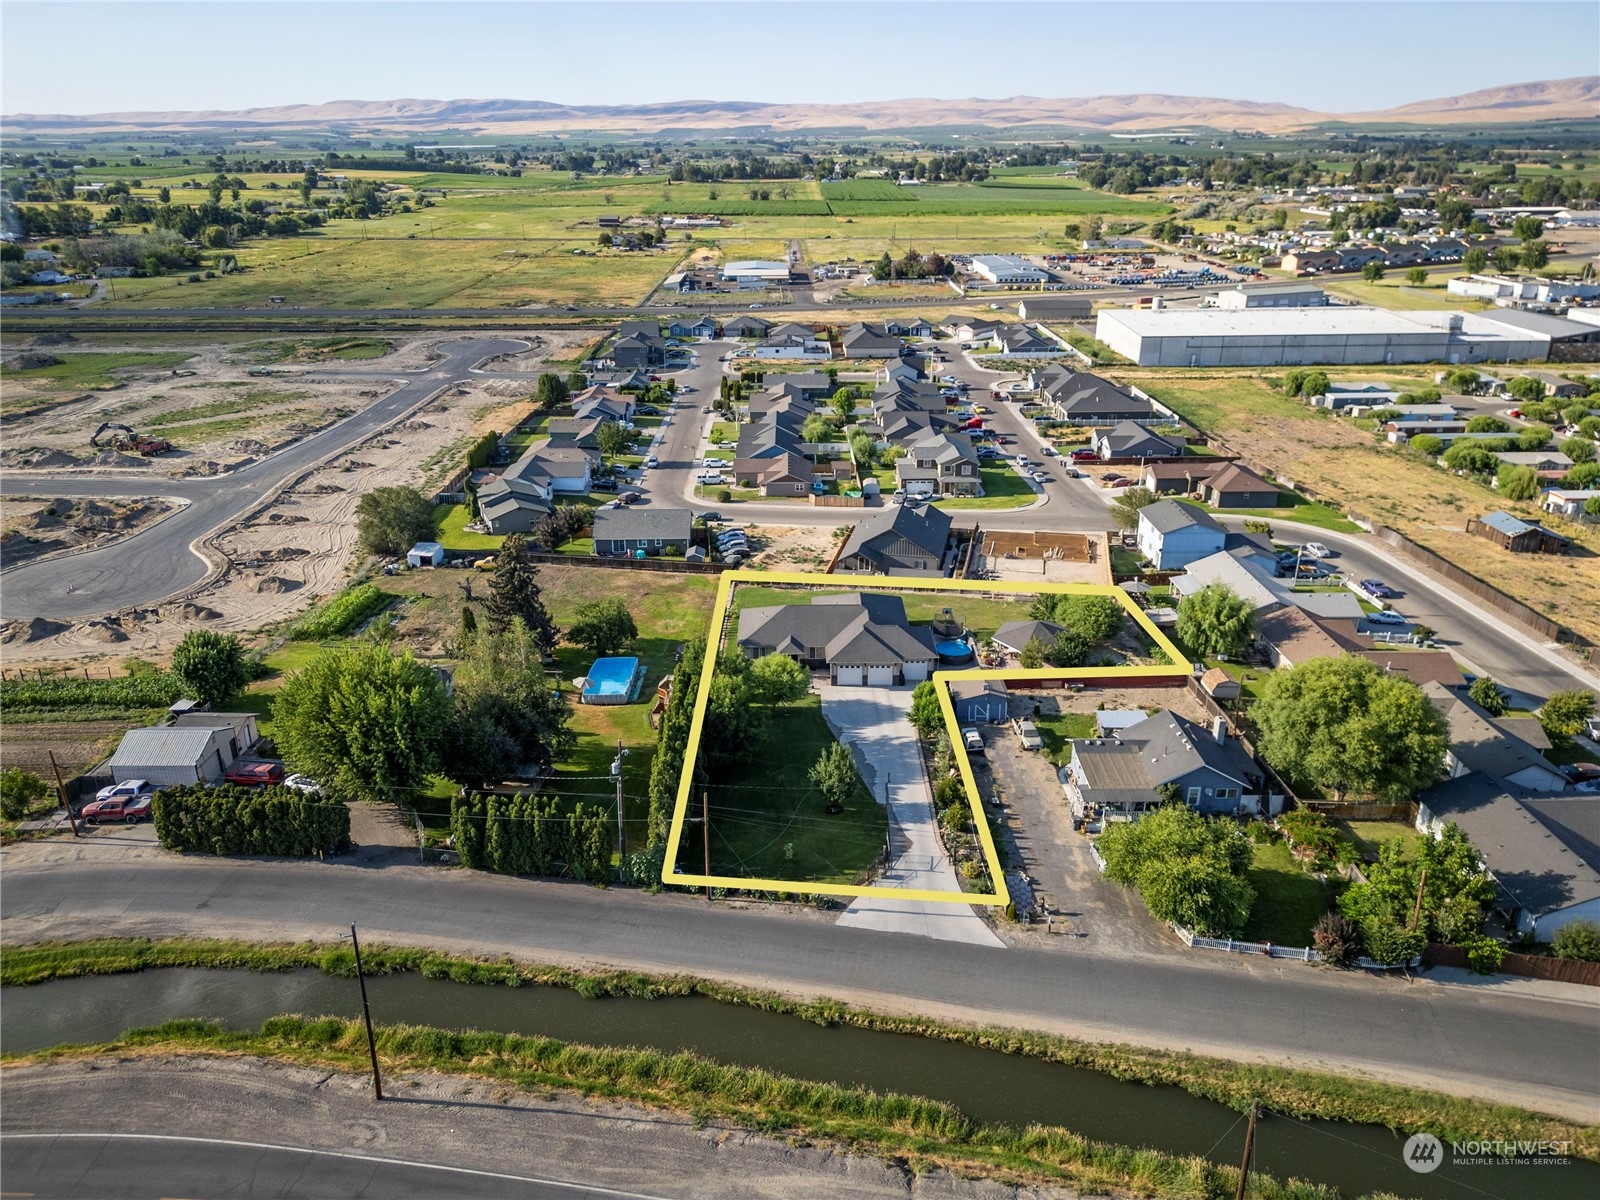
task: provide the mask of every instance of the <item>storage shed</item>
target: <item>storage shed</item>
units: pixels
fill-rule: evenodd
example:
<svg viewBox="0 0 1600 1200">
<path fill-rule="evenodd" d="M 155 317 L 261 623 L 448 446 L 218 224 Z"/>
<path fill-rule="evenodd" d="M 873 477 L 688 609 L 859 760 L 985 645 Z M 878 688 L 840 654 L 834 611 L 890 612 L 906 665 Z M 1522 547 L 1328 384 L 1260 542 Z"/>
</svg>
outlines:
<svg viewBox="0 0 1600 1200">
<path fill-rule="evenodd" d="M 957 722 L 962 725 L 986 723 L 992 724 L 1001 723 L 1008 719 L 1008 693 L 1004 683 L 998 680 L 961 680 L 950 682 L 950 695 Z"/>
<path fill-rule="evenodd" d="M 445 550 L 441 543 L 434 542 L 418 542 L 407 553 L 407 562 L 409 567 L 432 566 L 438 566 L 443 564 L 445 557 Z"/>
<path fill-rule="evenodd" d="M 1570 546 L 1570 540 L 1539 525 L 1526 522 L 1501 509 L 1479 518 L 1469 518 L 1466 531 L 1491 541 L 1512 553 L 1566 554 Z"/>
<path fill-rule="evenodd" d="M 143 779 L 157 786 L 203 783 L 217 785 L 236 756 L 232 749 L 236 734 L 229 727 L 201 728 L 170 726 L 158 726 L 127 731 L 108 765 L 115 782 Z"/>
</svg>

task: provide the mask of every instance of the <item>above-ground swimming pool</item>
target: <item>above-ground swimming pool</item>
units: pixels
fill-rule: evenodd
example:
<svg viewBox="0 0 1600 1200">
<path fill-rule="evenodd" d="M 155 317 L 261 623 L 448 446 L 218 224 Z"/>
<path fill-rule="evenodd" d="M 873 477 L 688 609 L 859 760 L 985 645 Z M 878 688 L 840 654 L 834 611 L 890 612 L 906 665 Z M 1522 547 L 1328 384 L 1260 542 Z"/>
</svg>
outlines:
<svg viewBox="0 0 1600 1200">
<path fill-rule="evenodd" d="M 965 662 L 972 658 L 973 653 L 968 643 L 962 639 L 946 639 L 936 642 L 936 649 L 943 664 L 948 665 L 956 664 Z"/>
<path fill-rule="evenodd" d="M 608 657 L 595 660 L 588 672 L 581 696 L 582 702 L 588 704 L 623 704 L 631 702 L 636 696 L 642 674 L 640 660 L 635 657 Z"/>
</svg>

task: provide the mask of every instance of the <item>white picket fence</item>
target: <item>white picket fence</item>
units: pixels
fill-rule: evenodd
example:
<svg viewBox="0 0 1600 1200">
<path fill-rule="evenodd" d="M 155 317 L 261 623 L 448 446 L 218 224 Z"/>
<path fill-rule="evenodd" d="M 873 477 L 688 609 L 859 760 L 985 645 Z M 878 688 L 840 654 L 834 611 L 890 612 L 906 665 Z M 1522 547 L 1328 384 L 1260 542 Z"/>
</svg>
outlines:
<svg viewBox="0 0 1600 1200">
<path fill-rule="evenodd" d="M 1273 944 L 1242 941 L 1230 938 L 1224 939 L 1202 937 L 1173 923 L 1171 927 L 1184 943 L 1192 948 L 1213 949 L 1231 953 L 1250 954 L 1308 962 L 1320 962 L 1323 958 L 1322 952 L 1306 947 L 1286 947 Z"/>
</svg>

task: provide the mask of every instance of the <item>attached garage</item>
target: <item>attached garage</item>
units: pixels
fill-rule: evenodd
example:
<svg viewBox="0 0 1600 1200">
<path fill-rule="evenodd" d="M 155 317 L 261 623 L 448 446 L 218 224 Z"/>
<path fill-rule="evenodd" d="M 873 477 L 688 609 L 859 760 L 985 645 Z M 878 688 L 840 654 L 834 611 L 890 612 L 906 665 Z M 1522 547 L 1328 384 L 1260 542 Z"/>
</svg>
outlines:
<svg viewBox="0 0 1600 1200">
<path fill-rule="evenodd" d="M 904 665 L 903 674 L 904 679 L 907 684 L 912 684 L 926 680 L 929 676 L 930 668 L 929 663 L 919 662 L 908 662 Z"/>
<path fill-rule="evenodd" d="M 849 667 L 841 666 L 835 666 L 833 674 L 833 683 L 842 686 L 863 686 L 865 682 L 865 669 L 860 666 Z"/>
<path fill-rule="evenodd" d="M 871 666 L 866 669 L 866 682 L 868 686 L 881 687 L 891 687 L 895 685 L 896 668 L 892 666 Z"/>
</svg>

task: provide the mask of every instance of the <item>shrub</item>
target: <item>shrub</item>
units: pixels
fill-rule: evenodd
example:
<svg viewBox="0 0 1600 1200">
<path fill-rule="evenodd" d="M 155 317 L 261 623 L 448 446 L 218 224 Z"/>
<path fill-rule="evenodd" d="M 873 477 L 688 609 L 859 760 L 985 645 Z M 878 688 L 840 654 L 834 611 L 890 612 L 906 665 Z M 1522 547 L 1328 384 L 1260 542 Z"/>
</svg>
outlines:
<svg viewBox="0 0 1600 1200">
<path fill-rule="evenodd" d="M 52 788 L 36 774 L 17 767 L 9 767 L 0 773 L 0 816 L 7 820 L 20 820 L 50 797 Z"/>
<path fill-rule="evenodd" d="M 1315 923 L 1312 933 L 1313 947 L 1323 955 L 1325 961 L 1332 965 L 1344 966 L 1353 961 L 1359 949 L 1359 928 L 1340 914 L 1326 911 Z"/>
<path fill-rule="evenodd" d="M 607 809 L 578 804 L 563 814 L 556 798 L 536 796 L 504 797 L 474 793 L 451 800 L 451 825 L 455 846 L 466 867 L 522 875 L 570 874 L 581 880 L 598 881 L 610 878 L 614 828 L 612 815 Z"/>
<path fill-rule="evenodd" d="M 227 785 L 219 787 L 188 785 L 161 789 L 155 797 L 152 812 L 155 829 L 162 846 L 169 850 L 228 855 L 265 855 L 299 857 L 342 852 L 350 847 L 350 814 L 346 805 L 281 787 L 261 789 Z"/>
<path fill-rule="evenodd" d="M 1502 943 L 1490 936 L 1479 934 L 1456 943 L 1466 952 L 1469 968 L 1477 974 L 1492 974 L 1501 968 L 1506 952 L 1506 947 Z"/>
<path fill-rule="evenodd" d="M 1421 954 L 1426 945 L 1426 938 L 1423 933 L 1385 922 L 1374 921 L 1362 926 L 1362 940 L 1369 958 L 1382 965 L 1394 965 L 1407 962 Z"/>
<path fill-rule="evenodd" d="M 1570 922 L 1557 931 L 1552 940 L 1552 946 L 1557 957 L 1565 960 L 1591 962 L 1600 962 L 1600 923 L 1585 919 L 1579 919 Z"/>
<path fill-rule="evenodd" d="M 301 618 L 291 626 L 289 633 L 291 640 L 312 641 L 341 636 L 376 614 L 395 598 L 371 583 L 363 583 L 342 592 L 324 605 Z"/>
</svg>

